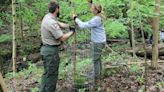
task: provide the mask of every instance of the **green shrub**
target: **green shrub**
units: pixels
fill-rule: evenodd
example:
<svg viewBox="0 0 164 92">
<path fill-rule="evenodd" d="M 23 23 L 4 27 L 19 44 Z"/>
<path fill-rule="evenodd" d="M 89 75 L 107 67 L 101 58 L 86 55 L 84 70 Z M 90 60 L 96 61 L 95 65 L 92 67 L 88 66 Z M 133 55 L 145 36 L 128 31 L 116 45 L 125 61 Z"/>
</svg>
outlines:
<svg viewBox="0 0 164 92">
<path fill-rule="evenodd" d="M 11 42 L 12 40 L 12 35 L 6 34 L 4 34 L 0 36 L 0 43 L 2 43 Z"/>
<path fill-rule="evenodd" d="M 8 49 L 1 49 L 0 47 L 0 57 L 4 57 L 5 58 L 9 56 L 10 54 L 11 56 L 11 51 Z"/>
<path fill-rule="evenodd" d="M 108 38 L 127 38 L 128 36 L 127 27 L 122 24 L 124 23 L 122 23 L 117 20 L 108 20 L 106 23 L 105 28 L 107 35 Z"/>
<path fill-rule="evenodd" d="M 139 65 L 135 64 L 131 65 L 131 66 L 129 70 L 131 73 L 138 73 L 141 69 L 141 67 Z"/>
<path fill-rule="evenodd" d="M 3 22 L 0 18 L 0 29 L 3 25 Z"/>
<path fill-rule="evenodd" d="M 137 76 L 136 82 L 138 82 L 140 84 L 144 84 L 145 80 L 143 76 Z"/>
</svg>

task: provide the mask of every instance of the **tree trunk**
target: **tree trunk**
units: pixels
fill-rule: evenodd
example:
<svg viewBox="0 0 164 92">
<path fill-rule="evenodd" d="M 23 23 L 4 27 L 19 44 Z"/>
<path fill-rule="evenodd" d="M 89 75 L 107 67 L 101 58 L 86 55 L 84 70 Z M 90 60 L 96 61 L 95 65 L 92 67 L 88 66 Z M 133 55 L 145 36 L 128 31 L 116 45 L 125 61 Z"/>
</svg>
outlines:
<svg viewBox="0 0 164 92">
<path fill-rule="evenodd" d="M 123 17 L 123 18 L 127 18 L 128 16 L 127 11 L 128 13 L 129 6 L 128 8 L 128 4 L 125 0 L 123 3 L 124 3 L 124 8 L 122 9 Z M 133 39 L 132 36 L 132 32 L 131 31 L 133 30 L 128 29 L 128 34 L 130 43 L 130 47 L 132 47 L 132 42 L 133 44 L 132 39 Z M 125 24 L 125 26 L 132 26 L 131 23 L 127 23 L 129 24 Z M 132 8 L 131 7 L 131 9 L 132 9 Z M 131 19 L 131 21 L 132 21 L 132 20 Z"/>
<path fill-rule="evenodd" d="M 13 25 L 12 23 L 13 27 L 12 34 L 13 37 L 12 42 L 12 47 L 13 45 L 12 50 L 12 54 L 13 68 L 13 73 L 17 72 L 16 71 L 15 65 L 16 63 L 16 44 L 15 39 L 16 41 L 15 36 L 15 32 L 16 18 L 16 11 L 15 7 L 16 1 L 14 0 L 12 0 L 12 11 L 13 21 Z"/>
<path fill-rule="evenodd" d="M 8 92 L 7 87 L 3 79 L 3 77 L 0 71 L 0 87 L 2 87 L 3 92 Z M 1 92 L 1 88 L 0 90 Z"/>
<path fill-rule="evenodd" d="M 154 29 L 153 33 L 154 37 L 153 36 L 154 39 L 152 53 L 152 67 L 157 68 L 158 66 L 158 55 L 159 57 L 158 50 L 158 43 L 159 31 L 160 17 L 160 3 L 161 1 L 160 0 L 156 0 L 156 10 L 157 16 L 154 21 Z"/>
<path fill-rule="evenodd" d="M 19 3 L 20 13 L 21 11 L 19 18 L 20 16 L 20 28 L 21 38 L 22 42 L 24 40 L 23 33 L 23 23 L 22 10 L 22 2 Z"/>
<path fill-rule="evenodd" d="M 133 16 L 132 15 L 130 19 L 131 21 L 131 34 L 132 42 L 132 46 L 133 56 L 132 61 L 134 61 L 135 55 L 136 57 L 135 52 L 135 41 L 134 28 L 133 20 Z M 131 9 L 132 11 L 134 7 L 133 6 L 133 1 L 131 0 Z"/>
</svg>

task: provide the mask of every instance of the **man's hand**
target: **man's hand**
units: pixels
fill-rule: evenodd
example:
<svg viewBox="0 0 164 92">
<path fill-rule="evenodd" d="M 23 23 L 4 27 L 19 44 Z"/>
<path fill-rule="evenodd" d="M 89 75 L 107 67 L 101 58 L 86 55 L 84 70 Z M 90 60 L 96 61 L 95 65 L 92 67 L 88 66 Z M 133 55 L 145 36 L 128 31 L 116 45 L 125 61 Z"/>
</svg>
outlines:
<svg viewBox="0 0 164 92">
<path fill-rule="evenodd" d="M 75 32 L 75 27 L 69 27 L 70 32 L 74 32 L 73 33 Z"/>
<path fill-rule="evenodd" d="M 70 26 L 69 29 L 70 31 L 62 36 L 59 40 L 63 42 L 65 41 L 75 33 L 75 27 Z"/>
<path fill-rule="evenodd" d="M 92 5 L 93 1 L 91 0 L 87 0 L 89 4 L 90 2 Z"/>
</svg>

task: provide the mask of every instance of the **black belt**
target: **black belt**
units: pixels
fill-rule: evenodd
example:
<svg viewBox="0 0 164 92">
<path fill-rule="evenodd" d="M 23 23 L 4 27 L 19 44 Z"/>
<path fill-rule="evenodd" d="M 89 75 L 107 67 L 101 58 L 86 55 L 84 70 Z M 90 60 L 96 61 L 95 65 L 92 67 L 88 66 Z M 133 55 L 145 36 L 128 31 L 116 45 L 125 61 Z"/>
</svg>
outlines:
<svg viewBox="0 0 164 92">
<path fill-rule="evenodd" d="M 53 45 L 43 44 L 43 46 L 55 47 L 59 47 L 61 45 Z"/>
</svg>

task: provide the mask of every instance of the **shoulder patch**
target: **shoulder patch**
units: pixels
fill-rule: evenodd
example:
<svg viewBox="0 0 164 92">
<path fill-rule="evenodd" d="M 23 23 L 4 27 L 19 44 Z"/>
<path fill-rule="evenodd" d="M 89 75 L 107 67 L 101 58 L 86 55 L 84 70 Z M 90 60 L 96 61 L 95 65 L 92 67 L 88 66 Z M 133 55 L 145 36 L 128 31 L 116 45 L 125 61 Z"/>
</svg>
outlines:
<svg viewBox="0 0 164 92">
<path fill-rule="evenodd" d="M 52 25 L 55 30 L 56 28 L 56 30 L 60 29 L 59 25 L 56 23 Z"/>
</svg>

